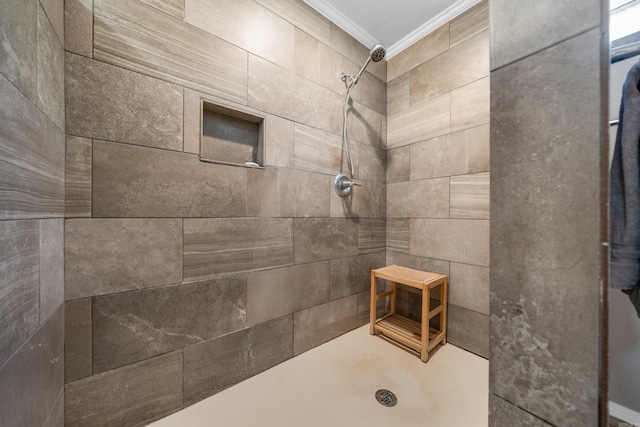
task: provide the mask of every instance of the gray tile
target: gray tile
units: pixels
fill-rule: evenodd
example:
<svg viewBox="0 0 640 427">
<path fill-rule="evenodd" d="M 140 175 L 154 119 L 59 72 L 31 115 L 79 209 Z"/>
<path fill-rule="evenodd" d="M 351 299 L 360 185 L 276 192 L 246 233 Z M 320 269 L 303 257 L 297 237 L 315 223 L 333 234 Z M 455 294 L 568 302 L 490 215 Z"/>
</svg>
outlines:
<svg viewBox="0 0 640 427">
<path fill-rule="evenodd" d="M 451 133 L 456 132 L 473 127 L 488 124 L 490 117 L 489 77 L 487 77 L 457 89 L 451 92 Z"/>
<path fill-rule="evenodd" d="M 391 81 L 387 84 L 387 115 L 389 116 L 409 108 L 411 104 L 411 84 L 410 73 L 407 72 Z"/>
<path fill-rule="evenodd" d="M 235 333 L 230 334 L 199 344 L 187 347 L 184 351 L 184 406 L 190 405 L 240 382 L 293 357 L 293 320 L 291 314 Z"/>
<path fill-rule="evenodd" d="M 181 219 L 75 219 L 66 221 L 65 228 L 65 296 L 66 300 L 107 294 L 168 284 L 179 283 L 181 279 L 182 223 Z"/>
<path fill-rule="evenodd" d="M 475 219 L 489 219 L 490 191 L 490 172 L 457 176 L 450 177 L 450 218 Z"/>
<path fill-rule="evenodd" d="M 386 222 L 385 218 L 359 218 L 358 225 L 358 253 L 360 254 L 384 251 L 386 246 Z"/>
<path fill-rule="evenodd" d="M 410 248 L 411 254 L 426 257 L 463 263 L 482 266 L 489 266 L 489 220 L 430 219 L 417 219 L 411 219 L 410 230 Z"/>
<path fill-rule="evenodd" d="M 489 0 L 483 0 L 449 22 L 450 34 L 450 46 L 452 47 L 483 31 L 487 30 L 489 26 Z"/>
<path fill-rule="evenodd" d="M 601 109 L 600 31 L 595 29 L 496 71 L 492 73 L 491 150 L 492 175 L 491 190 L 491 354 L 490 381 L 491 391 L 553 424 L 574 425 L 595 425 L 597 421 L 600 335 L 601 251 L 600 247 L 601 163 L 600 129 L 604 113 Z"/>
<path fill-rule="evenodd" d="M 529 413 L 494 394 L 490 392 L 489 397 L 489 422 L 491 426 L 500 427 L 551 427 L 551 425 Z"/>
<path fill-rule="evenodd" d="M 303 2 L 296 0 L 256 0 L 256 1 L 310 35 L 327 45 L 330 45 L 330 21 L 310 6 Z"/>
<path fill-rule="evenodd" d="M 185 0 L 140 0 L 144 3 L 168 14 L 180 20 L 184 20 L 185 10 Z"/>
<path fill-rule="evenodd" d="M 351 296 L 333 301 L 325 304 L 295 313 L 294 318 L 294 338 L 293 343 L 294 355 L 298 355 L 313 348 L 354 329 L 357 327 L 357 295 L 351 295 Z"/>
<path fill-rule="evenodd" d="M 184 249 L 183 253 L 184 265 L 183 280 L 190 280 L 232 273 L 284 266 L 293 264 L 293 219 L 222 219 L 184 219 Z"/>
<path fill-rule="evenodd" d="M 265 169 L 248 169 L 247 199 L 247 215 L 253 217 L 328 217 L 330 205 L 330 192 L 332 188 L 331 176 L 280 168 L 267 168 Z"/>
<path fill-rule="evenodd" d="M 243 275 L 226 277 L 151 289 L 115 294 L 94 298 L 92 316 L 92 348 L 93 374 L 99 373 L 165 353 L 242 329 L 246 326 L 247 291 L 246 277 Z"/>
<path fill-rule="evenodd" d="M 58 219 L 40 220 L 39 252 L 40 258 L 39 265 L 40 287 L 40 323 L 43 323 L 60 305 L 64 303 L 64 219 Z"/>
<path fill-rule="evenodd" d="M 101 141 L 93 141 L 93 217 L 230 217 L 246 215 L 246 190 L 247 168 L 200 162 L 197 155 Z"/>
<path fill-rule="evenodd" d="M 488 76 L 489 72 L 489 37 L 488 30 L 474 36 L 428 61 L 411 71 L 411 105 L 445 93 Z"/>
<path fill-rule="evenodd" d="M 54 30 L 60 44 L 63 45 L 65 37 L 64 30 L 64 0 L 41 0 L 40 2 L 44 11 Z"/>
<path fill-rule="evenodd" d="M 484 314 L 489 315 L 489 268 L 451 262 L 450 265 L 450 271 L 448 297 L 449 302 L 454 305 Z"/>
<path fill-rule="evenodd" d="M 385 257 L 383 252 L 379 253 L 336 259 L 330 261 L 331 268 L 330 275 L 330 299 L 335 300 L 370 290 L 371 270 L 383 267 L 385 263 Z"/>
<path fill-rule="evenodd" d="M 410 146 L 405 146 L 393 149 L 387 151 L 386 180 L 387 183 L 396 183 L 409 181 L 410 177 L 410 159 L 411 161 L 410 153 L 412 145 Z"/>
<path fill-rule="evenodd" d="M 339 135 L 301 124 L 295 123 L 295 168 L 315 172 L 336 175 L 342 171 L 348 171 L 348 164 L 344 154 L 342 140 Z M 358 176 L 358 152 L 354 149 L 351 153 L 354 167 L 354 171 Z"/>
<path fill-rule="evenodd" d="M 43 427 L 64 427 L 64 387 L 62 387 L 52 407 L 43 424 Z"/>
<path fill-rule="evenodd" d="M 416 143 L 410 146 L 410 154 L 406 154 L 410 161 L 410 174 L 411 180 L 457 175 L 489 171 L 490 132 L 487 124 Z"/>
<path fill-rule="evenodd" d="M 407 217 L 438 218 L 449 218 L 449 178 L 435 178 L 433 179 L 396 183 L 387 184 L 387 214 L 388 218 Z"/>
<path fill-rule="evenodd" d="M 359 327 L 369 323 L 370 321 L 370 289 L 357 294 L 357 326 Z M 381 317 L 386 314 L 389 310 L 387 299 L 381 299 L 376 302 L 376 313 L 377 317 Z M 377 293 L 381 293 L 385 291 L 384 283 L 378 285 Z"/>
<path fill-rule="evenodd" d="M 386 223 L 386 249 L 389 251 L 398 252 L 407 254 L 409 253 L 410 233 L 410 222 L 408 218 L 387 218 Z"/>
<path fill-rule="evenodd" d="M 294 164 L 294 146 L 295 142 L 294 129 L 294 122 L 272 115 L 267 115 L 266 123 L 267 129 L 266 136 L 265 159 L 266 165 L 289 168 L 293 168 Z"/>
<path fill-rule="evenodd" d="M 247 99 L 247 52 L 229 43 L 179 20 L 154 8 L 134 0 L 94 0 L 95 13 L 94 40 L 94 57 L 99 60 L 160 79 L 246 105 Z"/>
<path fill-rule="evenodd" d="M 447 342 L 485 358 L 489 358 L 489 316 L 484 314 L 469 310 L 450 303 L 449 302 L 447 316 Z"/>
<path fill-rule="evenodd" d="M 294 221 L 294 227 L 293 231 L 294 241 L 302 243 L 295 246 L 295 250 L 294 259 L 296 264 L 332 259 L 338 257 L 343 257 L 357 255 L 357 241 L 358 233 L 356 220 L 348 218 L 332 218 L 328 219 L 318 218 L 296 218 Z"/>
<path fill-rule="evenodd" d="M 38 1 L 3 1 L 0 5 L 0 28 L 2 28 L 2 43 L 0 43 L 0 73 L 11 82 L 30 100 L 35 103 L 37 96 L 37 17 Z M 7 95 L 3 94 L 0 98 L 4 100 Z M 3 120 L 2 123 L 10 123 Z"/>
<path fill-rule="evenodd" d="M 188 23 L 282 67 L 290 70 L 294 70 L 294 26 L 258 3 L 252 0 L 221 1 L 213 3 L 206 0 L 186 0 L 184 21 Z"/>
<path fill-rule="evenodd" d="M 445 51 L 449 48 L 449 22 L 434 31 L 389 60 L 388 65 L 388 81 L 391 81 L 401 75 L 415 68 L 428 60 Z"/>
<path fill-rule="evenodd" d="M 38 14 L 37 18 L 38 28 L 37 55 L 37 90 L 38 96 L 37 105 L 60 129 L 64 131 L 65 121 L 65 91 L 64 86 L 65 74 L 63 46 L 43 9 L 38 6 Z M 45 4 L 58 4 L 62 11 L 62 2 L 58 0 L 47 0 Z"/>
<path fill-rule="evenodd" d="M 446 134 L 450 132 L 450 124 L 452 119 L 451 96 L 449 93 L 442 95 L 414 105 L 407 109 L 388 117 L 387 124 L 388 128 L 387 141 L 387 145 L 389 149 L 395 148 Z"/>
<path fill-rule="evenodd" d="M 329 285 L 330 273 L 329 262 L 324 262 L 305 264 L 282 268 L 250 273 L 247 279 L 247 324 L 251 326 L 301 310 L 325 303 L 329 301 Z"/>
<path fill-rule="evenodd" d="M 63 362 L 64 342 L 64 310 L 61 306 L 29 339 L 0 369 L 0 425 L 7 426 L 41 426 L 53 421 L 59 408 L 61 395 L 64 387 L 64 366 Z"/>
<path fill-rule="evenodd" d="M 39 326 L 39 221 L 0 221 L 0 253 L 2 261 L 0 273 L 0 366 L 6 362 L 11 356 Z"/>
<path fill-rule="evenodd" d="M 207 95 L 184 87 L 183 106 L 183 151 L 189 153 L 196 154 L 200 154 L 201 135 L 203 131 L 203 125 L 201 124 L 202 106 L 201 102 L 203 97 L 207 97 Z"/>
<path fill-rule="evenodd" d="M 0 127 L 0 157 L 4 160 L 0 166 L 0 198 L 3 202 L 0 206 L 0 219 L 12 219 L 54 217 L 62 217 L 64 213 L 64 133 L 59 129 L 16 89 L 10 82 L 0 75 L 0 123 L 6 124 Z"/>
<path fill-rule="evenodd" d="M 65 0 L 65 17 L 64 21 L 65 29 L 65 39 L 64 41 L 65 51 L 89 57 L 93 57 L 93 0 Z"/>
<path fill-rule="evenodd" d="M 143 426 L 182 408 L 182 352 L 176 351 L 65 385 L 65 426 L 112 425 Z"/>
<path fill-rule="evenodd" d="M 512 2 L 508 0 L 491 0 L 490 15 L 490 27 L 492 43 L 491 54 L 491 69 L 494 70 L 590 29 L 600 25 L 602 7 L 600 2 L 596 0 L 574 0 L 559 2 L 552 0 L 546 0 L 531 2 L 514 7 Z"/>
<path fill-rule="evenodd" d="M 65 372 L 65 383 L 73 382 L 83 378 L 91 376 L 92 372 L 92 298 L 79 299 L 65 302 L 65 356 L 64 360 Z"/>
<path fill-rule="evenodd" d="M 352 61 L 356 62 L 358 64 L 363 64 L 369 54 L 370 47 L 365 46 L 335 24 L 331 22 L 331 38 L 330 47 Z M 386 61 L 380 61 L 376 63 L 372 62 L 367 69 L 379 79 L 386 82 L 387 80 L 387 68 Z"/>
<path fill-rule="evenodd" d="M 92 141 L 89 139 L 70 136 L 67 136 L 66 141 L 65 178 L 65 217 L 91 217 L 91 212 L 92 170 Z"/>
<path fill-rule="evenodd" d="M 183 125 L 183 98 L 182 89 L 178 86 L 74 54 L 66 54 L 66 113 L 67 132 L 73 135 L 182 151 Z"/>
<path fill-rule="evenodd" d="M 340 197 L 332 188 L 331 195 L 331 217 L 338 217 L 378 218 L 385 216 L 386 208 L 386 185 L 381 183 L 369 181 L 360 181 L 356 175 L 356 180 L 362 182 L 362 186 L 355 187 L 352 191 L 351 195 L 347 197 Z"/>
<path fill-rule="evenodd" d="M 423 271 L 447 275 L 450 275 L 450 262 L 422 257 L 394 252 L 388 252 L 386 262 L 387 265 L 398 265 Z"/>
<path fill-rule="evenodd" d="M 367 144 L 351 142 L 351 146 L 357 150 L 359 167 L 357 177 L 363 180 L 374 181 L 380 183 L 385 183 L 386 177 L 387 151 Z"/>
</svg>

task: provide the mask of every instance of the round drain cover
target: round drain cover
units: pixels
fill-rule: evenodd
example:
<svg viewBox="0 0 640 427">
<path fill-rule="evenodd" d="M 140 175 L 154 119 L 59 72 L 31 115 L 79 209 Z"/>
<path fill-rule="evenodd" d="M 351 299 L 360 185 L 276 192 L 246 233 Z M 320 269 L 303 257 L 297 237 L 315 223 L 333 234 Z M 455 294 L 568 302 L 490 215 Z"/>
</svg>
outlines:
<svg viewBox="0 0 640 427">
<path fill-rule="evenodd" d="M 381 389 L 375 392 L 376 400 L 382 405 L 388 407 L 394 407 L 397 403 L 397 399 L 396 395 L 392 392 L 385 389 Z"/>
</svg>

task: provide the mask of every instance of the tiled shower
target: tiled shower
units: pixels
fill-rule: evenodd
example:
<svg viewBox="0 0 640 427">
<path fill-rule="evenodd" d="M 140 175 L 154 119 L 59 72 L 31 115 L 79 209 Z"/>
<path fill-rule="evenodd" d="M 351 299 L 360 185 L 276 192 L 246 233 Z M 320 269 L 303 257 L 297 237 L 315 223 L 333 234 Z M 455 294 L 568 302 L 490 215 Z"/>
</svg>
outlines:
<svg viewBox="0 0 640 427">
<path fill-rule="evenodd" d="M 0 51 L 1 130 L 0 145 L 5 162 L 0 170 L 2 263 L 0 313 L 0 425 L 139 425 L 163 417 L 368 322 L 370 269 L 394 263 L 450 275 L 449 343 L 490 359 L 489 252 L 490 195 L 489 6 L 484 0 L 386 62 L 371 64 L 356 88 L 349 125 L 356 175 L 363 183 L 348 200 L 338 197 L 331 184 L 341 167 L 341 108 L 345 89 L 339 72 L 355 73 L 369 50 L 300 0 L 245 0 L 230 2 L 199 0 L 13 0 L 0 5 L 4 46 Z M 250 168 L 200 162 L 200 99 L 250 108 L 265 116 L 265 167 Z M 502 379 L 492 370 L 492 408 L 495 419 L 527 407 L 526 397 L 498 385 Z M 405 291 L 397 308 L 414 317 L 419 299 Z M 556 425 L 548 409 L 530 410 Z M 600 15 L 593 15 L 588 25 L 597 26 Z M 597 344 L 587 341 L 584 348 L 595 351 Z M 491 202 L 506 212 L 498 197 Z M 596 410 L 590 397 L 584 407 Z M 507 19 L 495 12 L 491 21 Z M 581 367 L 597 364 L 590 358 Z"/>
</svg>

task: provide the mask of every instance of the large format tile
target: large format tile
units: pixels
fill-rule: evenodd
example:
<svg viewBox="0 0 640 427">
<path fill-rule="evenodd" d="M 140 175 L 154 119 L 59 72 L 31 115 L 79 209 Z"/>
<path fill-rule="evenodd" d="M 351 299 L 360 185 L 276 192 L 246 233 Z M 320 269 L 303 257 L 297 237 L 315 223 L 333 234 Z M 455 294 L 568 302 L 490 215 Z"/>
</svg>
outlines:
<svg viewBox="0 0 640 427">
<path fill-rule="evenodd" d="M 294 257 L 296 264 L 325 260 L 341 257 L 357 255 L 357 224 L 356 220 L 349 218 L 296 218 L 294 221 L 294 231 L 293 229 L 294 241 L 302 243 L 296 245 Z"/>
<path fill-rule="evenodd" d="M 600 25 L 602 7 L 598 0 L 572 0 L 561 2 L 547 0 L 527 2 L 514 7 L 512 2 L 508 0 L 491 0 L 490 13 L 490 28 L 492 41 L 491 58 L 491 70 L 496 69 L 576 35 Z"/>
<path fill-rule="evenodd" d="M 302 1 L 296 0 L 256 0 L 256 1 L 302 30 L 326 45 L 330 45 L 330 21 L 310 6 Z"/>
<path fill-rule="evenodd" d="M 0 166 L 0 219 L 36 218 L 45 217 L 63 217 L 64 210 L 64 133 L 19 92 L 10 82 L 0 75 L 0 123 L 4 123 L 0 130 L 0 156 L 3 160 Z"/>
<path fill-rule="evenodd" d="M 489 84 L 489 78 L 487 77 L 469 84 L 460 88 L 456 89 L 451 92 L 451 133 L 456 132 L 473 127 L 483 125 L 489 123 L 490 107 Z"/>
<path fill-rule="evenodd" d="M 294 334 L 293 345 L 294 355 L 298 355 L 304 352 L 324 343 L 357 327 L 357 295 L 356 294 L 305 310 L 295 313 L 294 318 Z"/>
<path fill-rule="evenodd" d="M 445 93 L 487 76 L 489 72 L 489 37 L 488 30 L 474 36 L 419 66 L 411 71 L 411 85 L 410 89 L 411 99 L 411 105 Z"/>
<path fill-rule="evenodd" d="M 40 220 L 39 251 L 40 257 L 39 266 L 40 288 L 40 323 L 43 323 L 60 305 L 64 303 L 64 219 L 54 219 Z"/>
<path fill-rule="evenodd" d="M 386 244 L 386 220 L 384 217 L 376 218 L 370 218 L 362 217 L 358 219 L 358 253 L 361 254 L 384 251 Z"/>
<path fill-rule="evenodd" d="M 489 358 L 489 316 L 485 314 L 480 313 L 448 303 L 447 339 L 448 343 L 472 352 L 485 358 Z"/>
<path fill-rule="evenodd" d="M 41 0 L 40 2 L 47 17 L 51 24 L 60 43 L 63 44 L 65 39 L 64 28 L 64 0 Z"/>
<path fill-rule="evenodd" d="M 156 9 L 135 0 L 94 0 L 95 14 L 94 39 L 94 57 L 98 59 L 121 67 L 243 104 L 247 103 L 247 52 L 221 39 L 172 17 Z"/>
<path fill-rule="evenodd" d="M 387 83 L 387 115 L 389 116 L 397 113 L 410 107 L 411 103 L 411 84 L 410 73 L 407 72 Z"/>
<path fill-rule="evenodd" d="M 246 190 L 247 168 L 200 162 L 197 155 L 101 141 L 93 141 L 93 217 L 229 217 L 246 215 Z"/>
<path fill-rule="evenodd" d="M 29 339 L 16 353 L 11 359 L 0 368 L 0 426 L 43 426 L 56 420 L 60 402 L 60 396 L 64 388 L 64 365 L 63 361 L 64 343 L 64 308 L 60 307 Z M 52 424 L 58 427 L 62 424 Z"/>
<path fill-rule="evenodd" d="M 446 275 L 450 275 L 450 263 L 447 261 L 440 260 L 411 255 L 395 252 L 388 252 L 386 262 L 387 265 L 398 265 L 422 271 Z"/>
<path fill-rule="evenodd" d="M 357 174 L 355 179 L 363 184 L 359 186 L 354 187 L 350 196 L 346 197 L 341 197 L 335 191 L 331 191 L 331 217 L 381 218 L 385 216 L 386 208 L 386 185 L 381 183 L 369 181 L 360 181 Z"/>
<path fill-rule="evenodd" d="M 330 276 L 329 261 L 305 264 L 250 273 L 247 279 L 247 324 L 250 326 L 324 303 L 329 302 L 329 280 Z"/>
<path fill-rule="evenodd" d="M 483 220 L 431 219 L 417 219 L 411 219 L 410 232 L 410 246 L 411 254 L 425 257 L 483 266 L 489 266 L 489 221 Z"/>
<path fill-rule="evenodd" d="M 347 120 L 348 126 L 348 135 L 350 140 L 356 141 L 376 147 L 386 149 L 386 128 L 385 130 L 386 119 L 385 112 L 378 112 L 357 101 L 357 96 L 352 100 Z M 342 133 L 342 127 L 343 119 L 341 114 L 339 129 L 340 136 Z"/>
<path fill-rule="evenodd" d="M 92 323 L 93 373 L 95 374 L 175 350 L 244 328 L 246 323 L 247 288 L 245 276 L 230 276 L 221 278 L 157 288 L 109 295 L 95 298 L 93 302 Z"/>
<path fill-rule="evenodd" d="M 388 128 L 387 145 L 390 149 L 439 136 L 444 135 L 450 132 L 450 125 L 452 118 L 451 99 L 451 95 L 448 93 L 414 105 L 407 109 L 388 117 Z"/>
<path fill-rule="evenodd" d="M 551 425 L 507 401 L 492 393 L 489 393 L 489 421 L 491 426 L 501 427 L 525 426 L 530 427 L 551 427 Z"/>
<path fill-rule="evenodd" d="M 391 81 L 401 75 L 413 69 L 432 58 L 445 51 L 449 48 L 449 24 L 447 23 L 434 31 L 389 60 L 388 65 L 388 81 Z"/>
<path fill-rule="evenodd" d="M 35 103 L 37 96 L 37 12 L 39 5 L 37 1 L 10 0 L 0 3 L 0 28 L 2 28 L 2 41 L 0 45 L 0 73 L 11 82 L 30 100 Z M 0 99 L 5 99 L 6 95 L 3 94 Z M 9 122 L 2 120 L 4 124 Z"/>
<path fill-rule="evenodd" d="M 66 54 L 66 94 L 67 98 L 66 111 L 67 132 L 73 135 L 182 151 L 183 127 L 183 90 L 178 86 L 74 54 Z"/>
<path fill-rule="evenodd" d="M 294 153 L 295 141 L 295 126 L 294 122 L 272 115 L 267 115 L 267 128 L 265 154 L 265 161 L 266 165 L 288 168 L 293 168 L 295 155 Z"/>
<path fill-rule="evenodd" d="M 387 151 L 386 178 L 386 184 L 409 181 L 410 177 L 410 153 L 412 145 L 410 146 L 405 146 L 393 149 Z"/>
<path fill-rule="evenodd" d="M 331 23 L 331 48 L 357 64 L 358 68 L 363 64 L 369 55 L 371 46 L 365 46 L 334 23 Z M 384 82 L 387 82 L 387 61 L 380 61 L 378 62 L 371 62 L 367 68 L 368 71 Z"/>
<path fill-rule="evenodd" d="M 371 270 L 383 267 L 385 263 L 385 257 L 383 252 L 378 253 L 369 254 L 331 260 L 330 263 L 331 268 L 330 275 L 330 299 L 335 300 L 356 294 L 370 289 Z"/>
<path fill-rule="evenodd" d="M 352 141 L 350 145 L 357 150 L 359 163 L 358 178 L 365 180 L 374 181 L 380 183 L 384 183 L 386 179 L 387 150 L 363 143 L 356 144 Z"/>
<path fill-rule="evenodd" d="M 386 221 L 386 247 L 387 251 L 399 252 L 408 254 L 409 250 L 410 222 L 409 218 L 392 218 L 388 217 Z"/>
<path fill-rule="evenodd" d="M 410 161 L 410 176 L 411 180 L 484 172 L 489 170 L 490 133 L 488 124 L 416 143 L 410 146 L 410 154 L 406 154 Z"/>
<path fill-rule="evenodd" d="M 64 41 L 65 51 L 89 57 L 93 57 L 93 0 L 65 0 L 65 17 L 64 21 L 65 29 L 65 39 Z"/>
<path fill-rule="evenodd" d="M 294 160 L 295 168 L 315 172 L 336 175 L 342 171 L 347 171 L 348 169 L 346 158 L 343 154 L 343 146 L 341 137 L 339 135 L 301 124 L 295 123 L 295 154 Z M 358 165 L 358 158 L 357 153 L 354 149 L 351 154 L 354 167 L 354 171 L 357 175 Z"/>
<path fill-rule="evenodd" d="M 453 262 L 451 262 L 450 267 L 449 290 L 449 302 L 454 305 L 484 314 L 489 315 L 489 268 Z"/>
<path fill-rule="evenodd" d="M 0 273 L 0 366 L 6 361 L 39 326 L 39 221 L 0 221 L 0 253 L 2 261 Z"/>
<path fill-rule="evenodd" d="M 220 0 L 213 3 L 206 0 L 185 0 L 185 22 L 203 30 L 282 67 L 290 70 L 294 70 L 294 26 L 268 9 L 252 0 Z"/>
<path fill-rule="evenodd" d="M 490 172 L 483 173 L 457 176 L 450 177 L 450 218 L 475 219 L 489 219 L 490 191 Z"/>
<path fill-rule="evenodd" d="M 142 426 L 178 410 L 182 407 L 182 353 L 177 351 L 118 369 L 90 377 L 67 385 L 65 391 L 65 426 L 110 425 Z"/>
<path fill-rule="evenodd" d="M 434 218 L 449 218 L 449 178 L 435 178 L 433 179 L 397 183 L 387 184 L 387 214 L 388 218 L 409 217 Z"/>
<path fill-rule="evenodd" d="M 181 279 L 182 223 L 181 219 L 75 219 L 66 221 L 65 228 L 65 296 L 67 300 L 107 294 L 168 284 L 179 283 Z"/>
<path fill-rule="evenodd" d="M 65 92 L 64 84 L 65 78 L 64 49 L 62 44 L 43 9 L 38 7 L 37 25 L 38 23 L 37 60 L 37 91 L 38 95 L 37 106 L 63 131 L 65 123 Z M 60 3 L 60 9 L 62 4 L 59 0 L 50 0 L 44 3 Z"/>
<path fill-rule="evenodd" d="M 180 20 L 183 20 L 185 15 L 185 0 L 139 0 L 148 5 L 156 8 Z"/>
<path fill-rule="evenodd" d="M 602 285 L 601 220 L 601 171 L 601 150 L 600 141 L 602 117 L 606 112 L 601 111 L 601 75 L 600 31 L 595 29 L 493 72 L 492 76 L 491 143 L 491 363 L 490 377 L 491 391 L 552 424 L 573 425 L 595 425 L 597 421 L 600 335 L 600 298 Z"/>
<path fill-rule="evenodd" d="M 91 212 L 92 169 L 92 141 L 89 139 L 70 136 L 66 137 L 65 182 L 65 217 L 91 217 Z"/>
<path fill-rule="evenodd" d="M 488 29 L 489 25 L 489 0 L 481 0 L 480 2 L 455 18 L 450 21 L 450 46 L 452 47 Z M 488 58 L 488 50 L 486 53 Z"/>
<path fill-rule="evenodd" d="M 92 374 L 92 298 L 78 299 L 80 300 L 66 301 L 65 306 L 65 357 L 64 361 L 65 371 L 65 383 L 73 382 L 83 378 L 88 377 Z"/>
<path fill-rule="evenodd" d="M 192 404 L 272 367 L 288 359 L 293 356 L 293 319 L 290 315 L 205 342 L 187 347 L 184 351 L 184 406 Z"/>
<path fill-rule="evenodd" d="M 248 169 L 247 215 L 251 217 L 329 217 L 329 203 L 332 186 L 331 178 L 325 175 L 280 168 L 268 168 L 263 170 L 259 169 Z"/>
<path fill-rule="evenodd" d="M 189 280 L 245 271 L 284 266 L 293 264 L 293 219 L 244 219 L 238 218 L 224 219 L 205 218 L 201 219 L 184 219 L 184 249 L 183 253 L 184 265 L 183 279 Z"/>
</svg>

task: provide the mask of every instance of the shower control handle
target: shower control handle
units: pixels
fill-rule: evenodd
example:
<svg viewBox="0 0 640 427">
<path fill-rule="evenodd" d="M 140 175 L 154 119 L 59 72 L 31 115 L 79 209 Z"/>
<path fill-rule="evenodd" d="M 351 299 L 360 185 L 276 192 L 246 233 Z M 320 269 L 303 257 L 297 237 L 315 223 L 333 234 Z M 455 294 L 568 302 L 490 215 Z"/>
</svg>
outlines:
<svg viewBox="0 0 640 427">
<path fill-rule="evenodd" d="M 338 195 L 342 197 L 345 197 L 351 194 L 352 187 L 357 186 L 362 186 L 362 183 L 349 178 L 349 176 L 342 173 L 338 175 L 337 174 L 334 184 L 335 189 Z"/>
<path fill-rule="evenodd" d="M 354 181 L 346 181 L 342 183 L 344 185 L 342 186 L 348 187 L 356 186 L 360 186 L 364 185 L 360 182 Z"/>
</svg>

